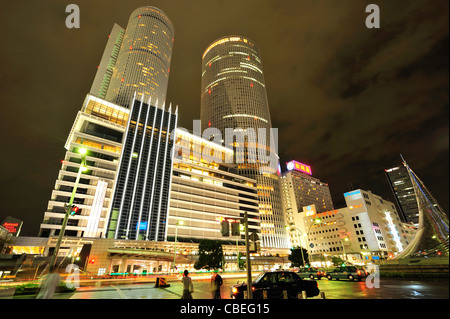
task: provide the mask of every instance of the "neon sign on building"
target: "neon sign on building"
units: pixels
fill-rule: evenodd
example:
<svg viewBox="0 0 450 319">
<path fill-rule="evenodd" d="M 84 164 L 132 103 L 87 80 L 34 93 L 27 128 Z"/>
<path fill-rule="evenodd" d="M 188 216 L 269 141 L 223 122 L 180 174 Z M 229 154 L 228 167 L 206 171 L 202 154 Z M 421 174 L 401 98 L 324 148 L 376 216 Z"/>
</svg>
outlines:
<svg viewBox="0 0 450 319">
<path fill-rule="evenodd" d="M 293 160 L 293 161 L 286 163 L 288 171 L 289 170 L 296 170 L 309 175 L 312 175 L 311 167 L 310 166 Z"/>
</svg>

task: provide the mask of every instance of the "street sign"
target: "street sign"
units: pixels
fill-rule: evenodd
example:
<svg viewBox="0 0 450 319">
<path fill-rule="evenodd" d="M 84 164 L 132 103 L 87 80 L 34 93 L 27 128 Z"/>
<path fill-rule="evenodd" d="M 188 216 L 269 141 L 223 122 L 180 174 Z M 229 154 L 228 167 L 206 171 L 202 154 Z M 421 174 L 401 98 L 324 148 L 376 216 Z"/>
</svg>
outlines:
<svg viewBox="0 0 450 319">
<path fill-rule="evenodd" d="M 250 241 L 255 242 L 259 240 L 259 237 L 256 231 L 252 231 L 252 233 L 250 235 Z"/>
<path fill-rule="evenodd" d="M 313 248 L 314 246 L 314 244 L 312 242 L 310 245 L 310 248 Z"/>
</svg>

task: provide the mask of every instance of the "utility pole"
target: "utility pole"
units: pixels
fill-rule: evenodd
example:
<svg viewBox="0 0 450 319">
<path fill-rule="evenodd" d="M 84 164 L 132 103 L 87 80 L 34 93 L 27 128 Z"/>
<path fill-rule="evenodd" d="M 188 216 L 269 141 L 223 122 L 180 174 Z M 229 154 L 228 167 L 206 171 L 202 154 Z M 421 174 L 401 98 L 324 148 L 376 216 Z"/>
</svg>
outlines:
<svg viewBox="0 0 450 319">
<path fill-rule="evenodd" d="M 245 234 L 246 252 L 246 256 L 247 276 L 247 293 L 248 299 L 253 299 L 252 292 L 252 282 L 251 269 L 251 265 L 249 248 L 249 244 L 248 223 L 248 217 L 247 212 L 244 212 L 244 218 Z"/>
</svg>

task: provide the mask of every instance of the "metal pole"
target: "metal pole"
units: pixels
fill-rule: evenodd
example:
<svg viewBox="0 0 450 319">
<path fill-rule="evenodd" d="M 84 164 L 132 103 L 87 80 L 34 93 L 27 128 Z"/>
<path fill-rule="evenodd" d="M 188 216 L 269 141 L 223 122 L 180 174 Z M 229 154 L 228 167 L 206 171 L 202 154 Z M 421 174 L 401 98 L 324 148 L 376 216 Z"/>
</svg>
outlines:
<svg viewBox="0 0 450 319">
<path fill-rule="evenodd" d="M 174 259 L 172 267 L 175 273 L 176 254 L 177 246 L 177 237 L 178 225 L 178 221 L 176 224 L 175 244 L 174 249 Z"/>
<path fill-rule="evenodd" d="M 298 234 L 301 233 L 301 235 L 304 235 L 302 231 L 298 228 L 294 226 L 293 228 L 296 229 L 299 233 L 298 232 L 297 236 L 299 241 L 299 246 L 301 250 L 302 259 L 303 265 L 304 268 L 305 266 L 305 262 L 303 250 L 301 238 L 300 234 Z"/>
<path fill-rule="evenodd" d="M 238 242 L 239 236 L 236 236 L 236 243 L 237 255 L 236 259 L 237 265 L 237 269 L 235 270 L 239 271 L 239 251 Z"/>
<path fill-rule="evenodd" d="M 66 204 L 65 209 L 65 215 L 61 229 L 59 234 L 57 243 L 49 265 L 54 267 L 56 262 L 56 260 L 60 247 L 62 239 L 64 235 L 65 229 L 67 225 L 68 220 L 70 211 L 70 207 L 72 206 L 76 192 L 83 169 L 85 167 L 86 161 L 86 155 L 82 153 L 81 158 L 81 162 L 80 166 L 74 186 L 70 200 L 68 204 Z"/>
<path fill-rule="evenodd" d="M 344 259 L 344 260 L 348 261 L 347 260 L 345 249 L 344 243 L 341 239 L 341 244 L 343 249 Z"/>
<path fill-rule="evenodd" d="M 248 299 L 253 299 L 252 292 L 252 287 L 251 266 L 250 258 L 249 245 L 248 224 L 248 216 L 246 211 L 244 214 L 245 236 L 246 248 L 246 255 L 247 275 L 247 293 Z"/>
</svg>

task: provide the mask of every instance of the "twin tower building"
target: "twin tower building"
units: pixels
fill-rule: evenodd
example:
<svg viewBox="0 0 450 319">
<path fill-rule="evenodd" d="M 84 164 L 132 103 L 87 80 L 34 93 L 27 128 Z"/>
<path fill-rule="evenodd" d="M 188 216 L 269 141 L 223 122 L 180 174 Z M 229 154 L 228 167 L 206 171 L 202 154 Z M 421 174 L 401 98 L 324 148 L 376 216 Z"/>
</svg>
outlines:
<svg viewBox="0 0 450 319">
<path fill-rule="evenodd" d="M 44 237 L 59 235 L 65 212 L 64 208 L 76 187 L 74 202 L 80 209 L 77 215 L 70 217 L 64 236 L 119 239 L 124 240 L 172 241 L 178 236 L 178 240 L 198 241 L 202 239 L 235 239 L 223 237 L 220 231 L 220 222 L 223 218 L 238 220 L 248 213 L 249 229 L 259 235 L 262 248 L 289 248 L 281 199 L 278 163 L 276 152 L 276 135 L 272 134 L 272 127 L 259 48 L 251 39 L 239 36 L 226 36 L 215 41 L 207 47 L 202 57 L 201 106 L 201 132 L 191 132 L 177 126 L 178 109 L 166 103 L 166 98 L 174 40 L 174 26 L 164 12 L 155 7 L 141 7 L 132 12 L 126 30 L 115 24 L 110 34 L 91 89 L 77 115 L 65 146 L 67 150 L 38 235 Z M 86 169 L 77 183 L 76 178 L 82 162 L 79 152 L 81 148 L 86 149 Z M 244 241 L 243 231 L 237 240 Z"/>
</svg>

